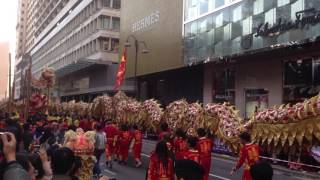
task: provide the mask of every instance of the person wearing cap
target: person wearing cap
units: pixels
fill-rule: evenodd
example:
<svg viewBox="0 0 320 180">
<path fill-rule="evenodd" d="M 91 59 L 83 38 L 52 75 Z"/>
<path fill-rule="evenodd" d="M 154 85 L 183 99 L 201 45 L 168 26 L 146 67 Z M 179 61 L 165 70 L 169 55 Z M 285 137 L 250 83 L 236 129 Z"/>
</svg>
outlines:
<svg viewBox="0 0 320 180">
<path fill-rule="evenodd" d="M 244 166 L 244 171 L 242 176 L 242 180 L 251 180 L 250 169 L 252 165 L 253 165 L 260 160 L 259 159 L 260 148 L 258 145 L 251 142 L 251 138 L 249 133 L 245 132 L 244 132 L 239 135 L 239 136 L 242 147 L 240 151 L 239 158 L 239 159 L 236 165 L 232 170 L 230 174 L 233 175 L 235 171 L 239 169 L 243 164 Z"/>
</svg>

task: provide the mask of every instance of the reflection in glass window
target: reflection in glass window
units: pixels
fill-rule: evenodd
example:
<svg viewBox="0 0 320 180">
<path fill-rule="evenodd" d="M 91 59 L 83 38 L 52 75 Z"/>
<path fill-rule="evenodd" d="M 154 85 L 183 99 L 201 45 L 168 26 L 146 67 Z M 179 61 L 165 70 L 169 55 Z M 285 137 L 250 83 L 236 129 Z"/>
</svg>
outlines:
<svg viewBox="0 0 320 180">
<path fill-rule="evenodd" d="M 279 7 L 283 6 L 290 3 L 290 0 L 277 0 L 278 6 Z"/>
<path fill-rule="evenodd" d="M 111 3 L 111 0 L 102 0 L 102 6 L 105 7 L 110 7 Z"/>
<path fill-rule="evenodd" d="M 207 19 L 205 18 L 200 20 L 198 25 L 199 27 L 199 33 L 202 33 L 207 31 Z"/>
<path fill-rule="evenodd" d="M 243 30 L 243 34 L 244 36 L 252 33 L 252 16 L 249 17 L 243 20 L 243 27 L 242 25 Z"/>
<path fill-rule="evenodd" d="M 255 0 L 254 3 L 254 7 L 253 12 L 254 10 L 254 15 L 256 15 L 262 13 L 264 9 L 264 0 Z"/>
<path fill-rule="evenodd" d="M 200 5 L 200 15 L 208 12 L 208 7 L 209 9 L 208 4 L 208 0 L 201 0 L 199 1 Z"/>
<path fill-rule="evenodd" d="M 276 8 L 274 8 L 265 13 L 265 23 L 269 23 L 270 26 L 274 25 L 276 22 Z"/>
<path fill-rule="evenodd" d="M 234 22 L 238 21 L 242 19 L 242 6 L 240 6 L 242 5 L 238 6 L 235 8 L 234 7 L 232 14 L 233 12 L 233 22 Z"/>
<path fill-rule="evenodd" d="M 195 36 L 197 33 L 197 22 L 195 21 L 191 23 L 191 28 L 190 32 L 191 36 Z"/>
<path fill-rule="evenodd" d="M 222 12 L 218 14 L 215 19 L 216 28 L 221 27 L 223 24 L 223 13 Z"/>
<path fill-rule="evenodd" d="M 113 8 L 116 9 L 120 9 L 121 7 L 121 0 L 113 0 Z"/>
<path fill-rule="evenodd" d="M 215 8 L 218 8 L 224 5 L 225 4 L 225 0 L 215 0 Z"/>
<path fill-rule="evenodd" d="M 208 7 L 209 11 L 211 11 L 215 9 L 215 0 L 208 0 Z"/>
<path fill-rule="evenodd" d="M 106 29 L 110 29 L 110 16 L 101 16 L 101 28 Z"/>
<path fill-rule="evenodd" d="M 231 39 L 231 24 L 229 24 L 225 26 L 224 29 L 224 34 L 223 38 L 225 38 L 222 40 L 226 41 Z"/>
<path fill-rule="evenodd" d="M 120 18 L 116 17 L 113 17 L 112 20 L 112 26 L 114 30 L 120 30 Z"/>
<path fill-rule="evenodd" d="M 198 0 L 186 0 L 185 9 L 185 20 L 188 20 L 193 19 L 197 17 L 197 8 Z"/>
<path fill-rule="evenodd" d="M 296 20 L 296 12 L 304 10 L 304 0 L 297 0 L 296 2 L 291 5 L 291 18 L 293 21 Z"/>
</svg>

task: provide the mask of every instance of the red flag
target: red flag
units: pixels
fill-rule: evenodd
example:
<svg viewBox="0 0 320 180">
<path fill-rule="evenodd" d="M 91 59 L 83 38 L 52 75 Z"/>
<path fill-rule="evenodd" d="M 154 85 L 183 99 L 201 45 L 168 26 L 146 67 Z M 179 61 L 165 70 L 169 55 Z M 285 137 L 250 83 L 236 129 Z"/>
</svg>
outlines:
<svg viewBox="0 0 320 180">
<path fill-rule="evenodd" d="M 126 70 L 127 53 L 127 48 L 124 48 L 123 54 L 121 60 L 118 70 L 116 78 L 116 83 L 115 88 L 117 91 L 122 84 L 124 79 L 124 78 Z"/>
</svg>

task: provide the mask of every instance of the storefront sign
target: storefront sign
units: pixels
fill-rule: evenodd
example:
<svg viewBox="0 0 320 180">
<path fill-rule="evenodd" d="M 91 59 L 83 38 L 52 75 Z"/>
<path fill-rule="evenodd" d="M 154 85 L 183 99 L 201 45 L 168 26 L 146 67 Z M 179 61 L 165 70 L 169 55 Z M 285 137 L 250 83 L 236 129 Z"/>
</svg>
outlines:
<svg viewBox="0 0 320 180">
<path fill-rule="evenodd" d="M 139 31 L 141 31 L 157 23 L 158 21 L 159 23 L 160 17 L 160 12 L 158 11 L 154 11 L 154 12 L 138 21 L 134 23 L 133 22 L 132 29 L 132 33 Z"/>
<path fill-rule="evenodd" d="M 282 18 L 279 18 L 277 22 L 274 26 L 270 26 L 268 22 L 260 24 L 257 28 L 257 32 L 255 36 L 257 37 L 262 36 L 266 37 L 269 36 L 275 36 L 290 30 L 298 29 L 302 29 L 309 25 L 314 25 L 320 23 L 320 11 L 313 8 L 305 10 L 297 12 L 296 13 L 296 20 L 294 21 L 288 21 Z"/>
</svg>

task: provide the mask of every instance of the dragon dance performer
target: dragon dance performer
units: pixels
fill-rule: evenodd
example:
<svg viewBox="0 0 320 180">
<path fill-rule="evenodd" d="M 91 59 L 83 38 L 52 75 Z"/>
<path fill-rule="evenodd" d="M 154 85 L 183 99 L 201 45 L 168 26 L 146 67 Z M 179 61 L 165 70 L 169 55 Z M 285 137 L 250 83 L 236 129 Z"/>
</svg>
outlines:
<svg viewBox="0 0 320 180">
<path fill-rule="evenodd" d="M 200 154 L 198 150 L 197 149 L 197 138 L 193 137 L 189 137 L 188 140 L 188 149 L 189 147 L 188 151 L 186 151 L 183 155 L 183 159 L 192 160 L 199 164 L 200 164 Z"/>
<path fill-rule="evenodd" d="M 240 141 L 243 146 L 240 151 L 239 159 L 236 165 L 232 170 L 230 174 L 233 175 L 236 170 L 238 170 L 244 163 L 244 170 L 242 178 L 242 180 L 251 180 L 250 169 L 252 165 L 259 161 L 259 157 L 260 147 L 256 144 L 251 143 L 251 138 L 249 133 L 245 132 L 244 132 L 239 135 L 240 139 Z"/>
<path fill-rule="evenodd" d="M 174 165 L 173 160 L 170 156 L 170 155 L 166 142 L 162 141 L 161 141 L 157 143 L 155 151 L 151 153 L 151 155 L 149 165 L 147 172 L 147 180 L 174 180 L 174 170 L 173 172 Z"/>
<path fill-rule="evenodd" d="M 171 135 L 167 122 L 166 124 L 165 122 L 161 124 L 161 133 L 160 131 L 159 137 L 160 141 L 165 140 L 163 139 L 167 136 L 171 136 Z"/>
<path fill-rule="evenodd" d="M 110 121 L 108 121 L 106 126 L 104 130 L 105 130 L 107 140 L 106 147 L 106 156 L 107 160 L 106 163 L 109 168 L 112 168 L 112 161 L 114 156 L 116 152 L 116 148 L 115 146 L 117 141 L 118 135 L 118 129 L 115 124 L 114 124 Z"/>
<path fill-rule="evenodd" d="M 205 129 L 201 128 L 200 127 L 197 131 L 197 132 L 199 139 L 197 146 L 197 148 L 200 154 L 200 164 L 204 169 L 204 180 L 208 180 L 211 166 L 211 153 L 213 145 L 212 140 L 206 137 L 206 133 Z"/>
<path fill-rule="evenodd" d="M 136 162 L 136 167 L 140 167 L 142 165 L 141 158 L 142 142 L 142 134 L 140 130 L 139 130 L 137 125 L 134 125 L 133 128 L 134 129 L 133 136 L 134 140 L 133 151 L 134 158 Z"/>
<path fill-rule="evenodd" d="M 176 130 L 176 137 L 174 141 L 174 145 L 173 150 L 174 148 L 175 159 L 178 160 L 183 159 L 183 153 L 187 151 L 188 149 L 188 145 L 186 141 L 186 137 L 185 132 L 181 129 L 180 128 Z"/>
<path fill-rule="evenodd" d="M 127 125 L 122 125 L 121 128 L 121 132 L 119 138 L 119 146 L 120 164 L 127 164 L 128 157 L 130 145 L 132 139 L 132 135 L 129 131 L 129 129 Z"/>
</svg>

